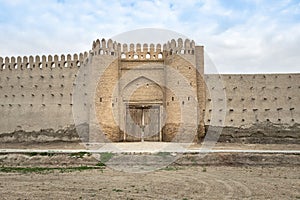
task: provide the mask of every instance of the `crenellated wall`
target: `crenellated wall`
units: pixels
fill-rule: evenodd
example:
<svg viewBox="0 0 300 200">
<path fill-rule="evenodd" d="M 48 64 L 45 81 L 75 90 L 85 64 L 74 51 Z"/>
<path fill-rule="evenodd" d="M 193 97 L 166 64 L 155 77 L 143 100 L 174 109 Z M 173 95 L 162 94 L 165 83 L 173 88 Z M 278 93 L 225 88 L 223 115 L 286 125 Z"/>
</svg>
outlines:
<svg viewBox="0 0 300 200">
<path fill-rule="evenodd" d="M 69 55 L 39 56 L 0 58 L 0 142 L 57 141 L 79 141 L 78 129 L 75 125 L 74 116 L 78 119 L 83 132 L 93 132 L 93 138 L 97 138 L 98 119 L 102 119 L 104 128 L 113 132 L 113 140 L 120 141 L 124 138 L 119 135 L 120 130 L 117 124 L 109 123 L 114 117 L 109 109 L 118 105 L 122 96 L 112 99 L 112 92 L 117 84 L 122 88 L 138 82 L 146 83 L 159 95 L 157 83 L 163 83 L 162 92 L 160 103 L 168 114 L 163 132 L 173 132 L 163 136 L 166 141 L 171 141 L 180 125 L 177 123 L 180 116 L 180 106 L 190 109 L 196 109 L 192 103 L 192 99 L 183 88 L 184 82 L 174 78 L 173 74 L 166 70 L 166 66 L 182 75 L 196 97 L 199 109 L 197 119 L 200 124 L 199 130 L 205 126 L 206 131 L 215 132 L 219 127 L 223 128 L 219 141 L 226 142 L 275 143 L 300 143 L 300 74 L 234 74 L 218 75 L 210 74 L 204 75 L 204 67 L 203 46 L 195 46 L 194 41 L 178 39 L 162 44 L 122 44 L 108 40 L 97 40 L 93 42 L 92 50 L 79 54 Z M 130 70 L 135 70 L 133 81 L 128 79 L 125 85 L 118 83 L 119 79 Z M 74 90 L 80 88 L 76 93 L 83 101 L 78 108 L 79 112 L 74 115 Z M 175 88 L 180 94 L 164 89 L 165 86 Z M 134 98 L 139 99 L 145 88 L 141 88 Z M 147 94 L 149 98 L 154 96 L 151 92 Z M 102 112 L 94 112 L 101 107 Z M 197 66 L 197 72 L 192 66 Z"/>
<path fill-rule="evenodd" d="M 195 45 L 193 41 L 178 39 L 178 41 L 173 40 L 164 45 L 158 44 L 143 44 L 143 47 L 139 44 L 122 45 L 111 40 L 99 39 L 93 42 L 92 51 L 71 55 L 61 55 L 12 57 L 0 58 L 0 114 L 1 112 L 0 125 L 1 141 L 5 142 L 16 141 L 54 141 L 58 140 L 69 141 L 78 140 L 77 132 L 74 120 L 74 107 L 73 103 L 74 90 L 77 84 L 81 85 L 80 95 L 90 99 L 83 102 L 82 112 L 78 117 L 84 131 L 94 130 L 95 122 L 91 109 L 93 108 L 94 99 L 90 94 L 93 92 L 91 88 L 98 81 L 100 73 L 105 69 L 100 69 L 102 65 L 119 59 L 127 63 L 121 66 L 129 66 L 131 61 L 159 62 L 163 61 L 164 57 L 173 53 L 193 56 Z M 78 74 L 80 68 L 83 68 L 80 75 Z M 85 63 L 90 62 L 89 69 Z M 119 74 L 116 70 L 112 75 Z"/>
<path fill-rule="evenodd" d="M 192 103 L 192 96 L 197 97 L 197 75 L 195 67 L 196 61 L 195 54 L 203 55 L 203 51 L 196 51 L 194 42 L 187 40 L 183 43 L 182 39 L 178 39 L 177 42 L 173 40 L 164 45 L 162 50 L 162 45 L 146 44 L 143 45 L 139 44 L 121 45 L 108 40 L 108 43 L 98 40 L 93 43 L 93 50 L 94 60 L 92 61 L 94 66 L 99 66 L 100 64 L 95 57 L 107 55 L 118 55 L 119 59 L 118 62 L 113 62 L 104 72 L 98 84 L 96 101 L 97 117 L 105 132 L 112 141 L 137 141 L 139 137 L 134 137 L 126 133 L 126 122 L 122 119 L 126 119 L 126 109 L 123 104 L 132 105 L 154 105 L 160 107 L 161 121 L 163 115 L 166 115 L 165 123 L 161 123 L 162 135 L 163 141 L 176 141 L 175 137 L 180 127 L 186 132 L 186 136 L 185 140 L 193 140 L 194 132 L 189 135 L 187 129 L 195 126 L 198 116 Z M 193 126 L 181 126 L 181 113 L 182 109 L 189 110 L 193 109 L 196 114 Z M 137 90 L 130 97 L 126 96 L 132 88 L 145 83 L 145 87 L 136 88 Z M 193 123 L 193 120 L 186 119 L 193 116 L 190 112 L 186 112 L 185 120 L 184 124 Z M 114 121 L 114 117 L 112 111 L 116 106 L 118 110 L 118 120 Z M 112 94 L 117 84 L 119 90 L 117 96 L 113 98 Z M 183 87 L 187 85 L 192 90 L 190 91 Z M 199 68 L 203 69 L 203 64 L 199 62 Z M 120 121 L 119 127 L 115 121 Z M 176 79 L 173 75 L 177 75 Z M 202 93 L 205 90 L 201 89 Z M 175 95 L 175 89 L 177 94 Z"/>
<path fill-rule="evenodd" d="M 37 56 L 10 58 L 0 59 L 0 66 L 2 66 L 0 70 L 0 111 L 1 115 L 0 122 L 1 141 L 26 141 L 30 140 L 35 141 L 53 141 L 57 140 L 72 141 L 74 137 L 77 138 L 72 116 L 72 101 L 73 85 L 79 67 L 83 65 L 83 61 L 87 53 L 78 55 L 68 55 L 41 57 Z"/>
<path fill-rule="evenodd" d="M 99 39 L 93 42 L 92 49 L 93 55 L 115 55 L 120 57 L 125 60 L 152 60 L 163 59 L 163 54 L 166 53 L 167 55 L 178 54 L 187 54 L 194 55 L 195 51 L 195 42 L 188 39 L 184 41 L 180 38 L 176 41 L 173 39 L 165 44 L 161 45 L 162 44 L 149 44 L 151 45 L 146 44 L 140 45 L 142 44 L 125 44 L 121 45 L 120 43 L 114 42 L 110 39 L 106 42 L 105 38 L 100 41 Z"/>
<path fill-rule="evenodd" d="M 1 70 L 18 70 L 16 69 L 22 70 L 27 69 L 31 70 L 35 68 L 41 68 L 39 69 L 48 68 L 54 68 L 59 67 L 57 68 L 68 67 L 75 67 L 75 66 L 79 67 L 82 63 L 85 57 L 87 57 L 88 53 L 86 51 L 85 53 L 75 54 L 73 56 L 69 54 L 67 56 L 63 55 L 59 56 L 57 55 L 51 56 L 53 55 L 46 56 L 44 55 L 40 57 L 41 56 L 31 56 L 27 57 L 27 56 L 22 57 L 18 56 L 17 58 L 13 57 L 9 58 L 10 57 L 5 57 L 4 60 L 1 56 L 0 58 L 0 62 Z"/>
</svg>

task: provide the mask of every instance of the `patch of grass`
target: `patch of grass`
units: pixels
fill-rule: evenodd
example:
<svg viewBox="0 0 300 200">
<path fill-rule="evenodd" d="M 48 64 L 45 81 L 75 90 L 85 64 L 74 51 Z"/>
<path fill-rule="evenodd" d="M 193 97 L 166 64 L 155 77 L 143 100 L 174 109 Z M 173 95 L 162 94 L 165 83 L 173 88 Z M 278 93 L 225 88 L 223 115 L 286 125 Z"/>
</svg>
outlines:
<svg viewBox="0 0 300 200">
<path fill-rule="evenodd" d="M 207 172 L 207 171 L 206 167 L 203 167 L 202 170 L 202 172 Z"/>
<path fill-rule="evenodd" d="M 109 161 L 115 154 L 114 153 L 106 152 L 104 153 L 100 153 L 100 162 L 96 165 L 99 166 L 106 166 L 106 165 L 105 163 Z"/>
<path fill-rule="evenodd" d="M 159 152 L 154 155 L 165 157 L 170 155 L 170 152 Z"/>
<path fill-rule="evenodd" d="M 97 163 L 96 166 L 103 167 L 107 166 L 105 165 L 107 164 L 103 163 L 101 161 Z"/>
<path fill-rule="evenodd" d="M 38 153 L 38 155 L 45 156 L 51 156 L 49 157 L 54 156 L 54 153 L 46 152 L 45 152 L 41 152 L 43 153 Z"/>
<path fill-rule="evenodd" d="M 114 189 L 111 191 L 118 192 L 123 192 L 123 190 L 119 189 Z"/>
<path fill-rule="evenodd" d="M 30 173 L 34 172 L 38 173 L 46 171 L 50 171 L 52 169 L 48 168 L 44 168 L 38 167 L 31 168 L 17 167 L 1 167 L 0 170 L 0 172 L 10 173 L 11 172 L 28 173 Z"/>
<path fill-rule="evenodd" d="M 27 153 L 27 155 L 31 156 L 35 156 L 39 154 L 36 152 L 29 152 L 31 153 Z"/>
<path fill-rule="evenodd" d="M 35 173 L 52 172 L 58 170 L 62 173 L 66 172 L 79 171 L 95 169 L 98 169 L 103 170 L 103 168 L 92 166 L 81 166 L 77 167 L 70 167 L 62 168 L 56 167 L 52 168 L 44 167 L 0 167 L 0 172 L 11 173 Z"/>
<path fill-rule="evenodd" d="M 75 153 L 71 153 L 70 155 L 71 157 L 82 158 L 86 155 L 89 156 L 91 156 L 91 153 L 85 152 L 79 152 Z"/>
<path fill-rule="evenodd" d="M 33 156 L 39 156 L 37 155 L 44 156 L 53 156 L 54 154 L 55 153 L 45 152 L 40 152 L 42 153 L 34 152 L 30 152 L 28 153 L 24 153 L 27 155 L 32 157 Z"/>
<path fill-rule="evenodd" d="M 101 158 L 101 162 L 105 163 L 111 159 L 114 155 L 113 153 L 106 152 L 104 153 L 99 154 L 101 155 L 100 160 Z"/>
</svg>

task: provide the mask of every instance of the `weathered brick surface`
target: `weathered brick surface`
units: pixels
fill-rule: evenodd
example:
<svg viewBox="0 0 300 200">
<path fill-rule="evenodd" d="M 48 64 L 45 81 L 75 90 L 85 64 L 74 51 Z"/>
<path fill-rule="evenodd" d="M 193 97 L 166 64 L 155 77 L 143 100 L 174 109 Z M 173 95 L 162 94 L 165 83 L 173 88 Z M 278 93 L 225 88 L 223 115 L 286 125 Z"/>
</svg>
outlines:
<svg viewBox="0 0 300 200">
<path fill-rule="evenodd" d="M 52 142 L 57 138 L 63 140 L 77 140 L 76 131 L 84 141 L 96 142 L 111 141 L 123 141 L 126 136 L 126 106 L 132 105 L 139 106 L 158 106 L 160 110 L 160 120 L 161 138 L 165 141 L 184 141 L 191 140 L 196 142 L 202 139 L 209 127 L 224 127 L 219 141 L 258 142 L 259 138 L 266 142 L 276 142 L 284 140 L 299 141 L 300 106 L 300 74 L 215 75 L 211 74 L 204 75 L 204 53 L 203 46 L 195 46 L 193 41 L 174 40 L 164 45 L 126 45 L 122 46 L 111 41 L 98 40 L 93 43 L 93 49 L 88 53 L 77 55 L 48 56 L 0 58 L 0 133 L 4 141 L 21 141 L 32 140 L 30 133 L 34 135 L 41 133 L 39 141 L 46 140 L 50 134 Z M 66 134 L 66 130 L 73 132 L 64 138 L 61 134 Z"/>
</svg>

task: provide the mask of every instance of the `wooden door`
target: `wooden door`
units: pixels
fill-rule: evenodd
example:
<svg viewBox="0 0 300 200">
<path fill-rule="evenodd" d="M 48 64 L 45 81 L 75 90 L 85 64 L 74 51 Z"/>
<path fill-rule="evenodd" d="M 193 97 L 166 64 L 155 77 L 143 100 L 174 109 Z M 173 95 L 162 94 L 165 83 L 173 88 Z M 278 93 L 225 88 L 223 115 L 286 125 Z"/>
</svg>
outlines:
<svg viewBox="0 0 300 200">
<path fill-rule="evenodd" d="M 160 125 L 160 120 L 159 115 L 160 117 L 159 108 L 160 107 L 149 107 L 151 108 L 144 109 L 144 121 L 145 125 L 144 134 L 144 140 L 147 141 L 159 141 Z"/>
<path fill-rule="evenodd" d="M 142 116 L 142 109 L 137 108 L 133 107 L 129 107 L 126 111 L 126 141 L 141 141 L 141 134 Z"/>
<path fill-rule="evenodd" d="M 160 131 L 160 110 L 158 106 L 154 107 L 150 106 L 149 107 L 135 106 L 129 106 L 126 110 L 126 141 L 142 141 L 142 136 L 144 139 L 144 141 L 159 141 Z M 142 134 L 142 131 L 144 131 L 144 134 Z"/>
</svg>

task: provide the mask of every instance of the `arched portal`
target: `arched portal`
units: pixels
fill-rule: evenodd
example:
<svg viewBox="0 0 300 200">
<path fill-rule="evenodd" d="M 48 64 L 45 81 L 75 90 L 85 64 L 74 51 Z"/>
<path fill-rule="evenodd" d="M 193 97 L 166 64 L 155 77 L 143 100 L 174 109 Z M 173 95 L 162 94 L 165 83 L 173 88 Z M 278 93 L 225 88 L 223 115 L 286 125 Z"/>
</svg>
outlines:
<svg viewBox="0 0 300 200">
<path fill-rule="evenodd" d="M 162 141 L 162 134 L 161 130 L 163 109 L 163 90 L 158 84 L 151 80 L 143 76 L 141 76 L 132 81 L 127 84 L 122 92 L 123 105 L 125 109 L 124 117 L 125 121 L 125 129 L 123 137 L 124 137 L 124 141 Z"/>
</svg>

